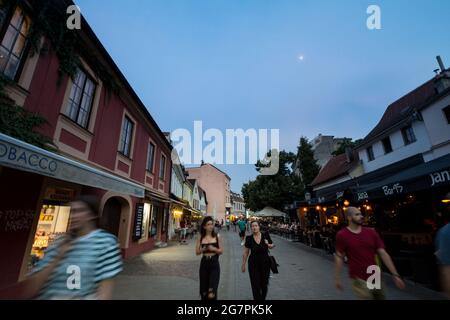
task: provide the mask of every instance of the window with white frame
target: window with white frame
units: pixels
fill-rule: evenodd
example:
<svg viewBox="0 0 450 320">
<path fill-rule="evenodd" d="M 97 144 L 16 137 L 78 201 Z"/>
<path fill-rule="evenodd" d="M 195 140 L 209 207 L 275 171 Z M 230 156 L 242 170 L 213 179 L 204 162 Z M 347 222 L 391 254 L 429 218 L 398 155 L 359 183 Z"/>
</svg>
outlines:
<svg viewBox="0 0 450 320">
<path fill-rule="evenodd" d="M 161 155 L 160 163 L 159 178 L 162 180 L 166 179 L 165 178 L 165 171 L 166 161 L 166 157 L 163 155 Z"/>
<path fill-rule="evenodd" d="M 79 68 L 78 69 L 73 82 L 69 98 L 65 113 L 68 117 L 82 127 L 87 128 L 89 124 L 89 119 L 91 111 L 95 93 L 96 86 L 92 78 L 89 77 L 88 74 Z"/>
<path fill-rule="evenodd" d="M 27 44 L 27 39 L 31 25 L 31 20 L 25 13 L 22 8 L 18 6 L 15 10 L 7 28 L 3 36 L 0 46 L 0 72 L 9 79 L 15 79 L 20 66 L 25 55 Z"/>
<path fill-rule="evenodd" d="M 374 160 L 375 159 L 374 155 L 373 148 L 374 147 L 370 146 L 366 149 L 368 160 L 369 162 Z"/>
<path fill-rule="evenodd" d="M 408 145 L 416 141 L 416 138 L 412 127 L 410 126 L 406 126 L 401 130 L 403 138 L 405 145 Z"/>
<path fill-rule="evenodd" d="M 146 168 L 148 171 L 153 173 L 154 164 L 155 150 L 155 146 L 154 144 L 150 142 L 148 148 L 147 160 L 147 164 Z"/>
<path fill-rule="evenodd" d="M 124 119 L 121 137 L 119 151 L 122 154 L 127 157 L 130 157 L 131 151 L 132 139 L 134 127 L 134 124 L 128 116 L 125 116 Z"/>
</svg>

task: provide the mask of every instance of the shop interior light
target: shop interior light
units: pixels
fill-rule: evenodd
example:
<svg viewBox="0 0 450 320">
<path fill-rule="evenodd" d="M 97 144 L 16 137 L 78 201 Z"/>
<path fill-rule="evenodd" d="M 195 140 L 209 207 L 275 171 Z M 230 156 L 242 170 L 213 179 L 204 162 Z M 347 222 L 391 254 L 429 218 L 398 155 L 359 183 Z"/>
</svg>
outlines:
<svg viewBox="0 0 450 320">
<path fill-rule="evenodd" d="M 344 203 L 345 206 L 349 206 L 350 204 L 348 200 L 345 200 Z"/>
<path fill-rule="evenodd" d="M 321 209 L 321 207 L 320 206 L 316 206 L 316 210 L 320 211 Z"/>
<path fill-rule="evenodd" d="M 305 208 L 303 210 L 304 212 L 308 212 L 306 211 L 309 209 Z"/>
<path fill-rule="evenodd" d="M 325 208 L 324 206 L 323 211 L 326 212 L 327 210 L 326 206 Z"/>
<path fill-rule="evenodd" d="M 367 210 L 371 210 L 371 206 L 369 205 L 367 205 L 366 208 Z"/>
</svg>

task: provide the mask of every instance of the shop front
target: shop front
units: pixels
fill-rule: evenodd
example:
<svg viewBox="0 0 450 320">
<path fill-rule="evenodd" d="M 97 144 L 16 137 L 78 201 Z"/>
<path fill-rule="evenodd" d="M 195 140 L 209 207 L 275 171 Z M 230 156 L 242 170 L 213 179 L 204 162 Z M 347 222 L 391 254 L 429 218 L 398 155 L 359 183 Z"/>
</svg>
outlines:
<svg viewBox="0 0 450 320">
<path fill-rule="evenodd" d="M 0 262 L 0 296 L 8 296 L 9 289 L 24 278 L 34 264 L 45 255 L 45 249 L 60 235 L 66 232 L 68 227 L 70 210 L 69 203 L 79 195 L 87 193 L 103 195 L 109 192 L 132 199 L 144 198 L 144 190 L 141 186 L 108 173 L 51 152 L 42 149 L 0 133 L 0 249 L 3 253 Z M 123 225 L 122 230 L 126 229 L 129 225 Z M 126 237 L 122 243 L 126 243 Z"/>
<path fill-rule="evenodd" d="M 443 220 L 443 211 L 448 210 L 445 196 L 450 190 L 450 156 L 445 156 L 429 162 L 420 164 L 399 172 L 385 179 L 369 184 L 363 184 L 354 190 L 354 200 L 360 207 L 365 215 L 368 225 L 375 227 L 381 233 L 389 252 L 392 256 L 402 275 L 412 280 L 437 290 L 437 271 L 434 241 L 437 232 L 447 221 Z"/>
</svg>

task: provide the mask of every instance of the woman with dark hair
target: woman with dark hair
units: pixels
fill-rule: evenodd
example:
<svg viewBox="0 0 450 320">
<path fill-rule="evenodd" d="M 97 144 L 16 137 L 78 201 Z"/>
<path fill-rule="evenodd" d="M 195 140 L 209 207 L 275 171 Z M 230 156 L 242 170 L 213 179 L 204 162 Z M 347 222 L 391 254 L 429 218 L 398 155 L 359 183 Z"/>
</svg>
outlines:
<svg viewBox="0 0 450 320">
<path fill-rule="evenodd" d="M 202 300 L 217 300 L 217 293 L 220 277 L 220 270 L 219 257 L 223 252 L 223 248 L 222 241 L 218 234 L 216 234 L 214 221 L 212 217 L 208 216 L 203 219 L 200 228 L 200 236 L 197 241 L 196 246 L 196 255 L 203 255 L 201 261 L 199 273 L 200 283 L 200 293 Z"/>
<path fill-rule="evenodd" d="M 267 296 L 270 272 L 270 266 L 269 249 L 275 248 L 269 234 L 261 232 L 260 222 L 254 220 L 251 224 L 252 235 L 246 236 L 243 257 L 242 268 L 242 272 L 245 272 L 247 259 L 248 257 L 248 268 L 251 284 L 254 300 L 265 300 Z"/>
</svg>

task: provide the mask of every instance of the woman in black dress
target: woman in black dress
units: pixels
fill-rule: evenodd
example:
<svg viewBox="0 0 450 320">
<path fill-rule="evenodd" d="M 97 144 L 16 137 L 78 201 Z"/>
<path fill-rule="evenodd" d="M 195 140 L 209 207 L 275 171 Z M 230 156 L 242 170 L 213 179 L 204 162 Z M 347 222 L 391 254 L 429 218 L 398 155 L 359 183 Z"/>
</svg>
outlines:
<svg viewBox="0 0 450 320">
<path fill-rule="evenodd" d="M 196 246 L 196 255 L 203 255 L 201 261 L 199 272 L 200 286 L 200 293 L 202 300 L 217 300 L 217 293 L 220 277 L 219 255 L 223 254 L 223 248 L 222 241 L 218 234 L 216 234 L 215 229 L 214 221 L 212 217 L 208 216 L 203 219 L 200 229 L 200 236 L 197 241 Z"/>
<path fill-rule="evenodd" d="M 267 296 L 270 272 L 270 259 L 268 250 L 274 247 L 273 243 L 270 237 L 269 233 L 262 233 L 259 221 L 253 221 L 251 224 L 252 235 L 246 236 L 243 257 L 242 268 L 242 272 L 245 272 L 247 259 L 248 257 L 248 267 L 254 300 L 265 300 Z"/>
</svg>

